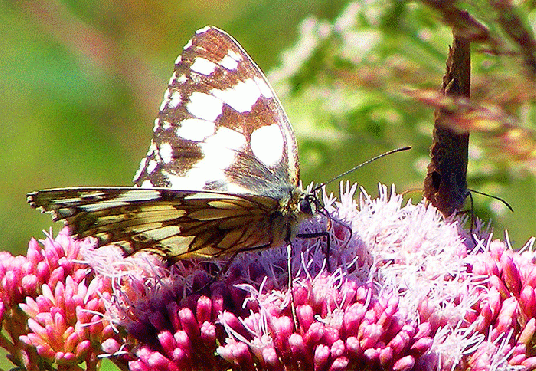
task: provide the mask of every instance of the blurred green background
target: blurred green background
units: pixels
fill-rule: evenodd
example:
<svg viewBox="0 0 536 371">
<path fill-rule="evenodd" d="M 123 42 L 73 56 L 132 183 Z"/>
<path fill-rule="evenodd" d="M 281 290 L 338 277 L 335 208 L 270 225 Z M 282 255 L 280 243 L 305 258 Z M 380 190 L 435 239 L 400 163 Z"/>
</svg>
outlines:
<svg viewBox="0 0 536 371">
<path fill-rule="evenodd" d="M 41 238 L 52 224 L 49 216 L 38 213 L 26 204 L 25 193 L 38 189 L 69 186 L 130 185 L 141 158 L 146 154 L 154 120 L 176 57 L 195 30 L 206 25 L 218 26 L 234 36 L 267 74 L 281 98 L 297 134 L 304 183 L 324 181 L 381 152 L 403 145 L 412 145 L 414 150 L 381 160 L 345 177 L 352 182 L 358 181 L 372 194 L 377 194 L 377 183 L 395 183 L 399 192 L 421 188 L 425 174 L 431 137 L 433 110 L 401 94 L 401 87 L 436 88 L 440 85 L 451 35 L 438 13 L 418 3 L 395 2 L 297 1 L 169 1 L 165 2 L 127 1 L 43 1 L 5 1 L 0 4 L 1 52 L 0 61 L 0 108 L 3 118 L 0 194 L 1 249 L 23 254 L 30 237 Z M 533 220 L 535 197 L 534 178 L 528 169 L 505 160 L 496 162 L 485 139 L 474 136 L 472 140 L 469 180 L 469 187 L 505 198 L 516 211 L 512 215 L 496 202 L 481 196 L 474 197 L 476 214 L 486 220 L 492 219 L 496 237 L 503 237 L 503 229 L 508 229 L 514 247 L 520 247 L 536 232 Z M 477 51 L 473 56 L 475 76 L 505 73 L 506 66 Z M 534 13 L 530 5 L 523 5 L 528 23 Z M 408 194 L 414 203 L 421 198 L 418 191 Z M 332 34 L 318 37 L 329 28 Z M 338 193 L 338 183 L 329 188 Z M 315 39 L 316 47 L 306 44 Z M 281 54 L 290 47 L 292 53 Z"/>
<path fill-rule="evenodd" d="M 395 184 L 399 192 L 421 188 L 426 171 L 434 111 L 402 94 L 402 87 L 435 88 L 440 86 L 451 36 L 450 29 L 443 24 L 439 13 L 419 3 L 379 1 L 356 2 L 324 0 L 306 1 L 279 0 L 273 1 L 222 0 L 218 1 L 57 1 L 0 1 L 0 109 L 3 121 L 0 189 L 0 249 L 23 254 L 31 237 L 42 238 L 52 224 L 49 215 L 41 215 L 26 204 L 26 193 L 38 189 L 69 186 L 130 185 L 140 160 L 147 153 L 154 120 L 177 55 L 196 29 L 209 25 L 218 26 L 234 36 L 267 74 L 285 107 L 297 134 L 304 183 L 324 181 L 381 152 L 405 145 L 414 146 L 412 151 L 382 159 L 346 177 L 352 183 L 358 181 L 370 194 L 377 195 L 377 183 Z M 506 154 L 500 158 L 489 137 L 472 136 L 469 170 L 469 187 L 505 198 L 516 211 L 511 214 L 495 200 L 474 196 L 476 215 L 491 223 L 496 237 L 502 238 L 506 228 L 514 248 L 520 248 L 536 231 L 534 223 L 535 185 L 533 170 L 525 163 L 516 162 Z M 514 61 L 483 53 L 474 47 L 473 70 L 476 89 L 488 86 L 491 79 L 524 78 Z M 533 125 L 534 102 L 531 96 L 522 102 L 517 101 L 509 111 L 530 129 Z M 493 25 L 494 12 L 473 1 L 468 7 L 488 22 L 492 31 L 503 37 Z M 535 20 L 533 6 L 527 2 L 520 5 L 524 19 L 531 31 Z M 512 83 L 500 92 L 513 95 L 517 85 Z M 421 198 L 418 190 L 407 195 L 415 203 Z M 329 187 L 338 195 L 338 183 Z"/>
<path fill-rule="evenodd" d="M 1 55 L 0 60 L 0 108 L 3 118 L 4 128 L 0 138 L 3 150 L 0 158 L 1 178 L 0 212 L 1 250 L 23 253 L 30 237 L 43 238 L 42 230 L 52 225 L 50 218 L 30 209 L 25 200 L 25 193 L 37 189 L 78 185 L 129 185 L 142 157 L 146 154 L 152 133 L 152 125 L 172 71 L 175 59 L 195 30 L 206 25 L 214 25 L 224 29 L 238 39 L 264 70 L 268 70 L 278 62 L 280 52 L 294 41 L 298 32 L 297 26 L 304 17 L 313 14 L 331 19 L 344 7 L 344 2 L 322 1 L 305 2 L 283 1 L 226 1 L 168 1 L 164 2 L 122 1 L 24 1 L 0 2 Z"/>
</svg>

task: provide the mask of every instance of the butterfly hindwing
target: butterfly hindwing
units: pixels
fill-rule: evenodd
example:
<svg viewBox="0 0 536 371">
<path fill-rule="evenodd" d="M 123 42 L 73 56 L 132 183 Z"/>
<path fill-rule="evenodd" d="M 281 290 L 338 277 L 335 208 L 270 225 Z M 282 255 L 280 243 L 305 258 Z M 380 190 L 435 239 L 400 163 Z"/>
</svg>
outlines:
<svg viewBox="0 0 536 371">
<path fill-rule="evenodd" d="M 131 253 L 142 249 L 156 251 L 170 258 L 184 258 L 192 256 L 214 256 L 265 247 L 284 242 L 291 230 L 284 228 L 291 220 L 293 213 L 285 216 L 273 211 L 278 209 L 277 201 L 269 197 L 250 195 L 235 195 L 206 191 L 179 191 L 162 188 L 146 189 L 127 187 L 114 188 L 72 188 L 54 189 L 36 192 L 29 195 L 29 201 L 33 206 L 40 207 L 52 213 L 54 220 L 66 219 L 73 235 L 80 237 L 93 236 L 98 238 L 100 244 L 116 243 L 126 252 Z M 283 225 L 272 224 L 273 218 L 282 218 Z"/>
</svg>

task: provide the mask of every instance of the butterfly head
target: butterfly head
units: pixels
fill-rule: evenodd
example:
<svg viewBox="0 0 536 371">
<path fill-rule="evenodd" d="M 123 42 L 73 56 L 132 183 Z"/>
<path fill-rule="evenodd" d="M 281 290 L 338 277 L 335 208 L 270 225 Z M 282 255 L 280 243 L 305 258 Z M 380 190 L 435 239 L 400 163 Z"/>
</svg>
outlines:
<svg viewBox="0 0 536 371">
<path fill-rule="evenodd" d="M 323 205 L 320 202 L 315 192 L 305 192 L 303 193 L 298 205 L 298 208 L 301 213 L 311 216 L 315 214 L 319 210 L 323 209 Z"/>
</svg>

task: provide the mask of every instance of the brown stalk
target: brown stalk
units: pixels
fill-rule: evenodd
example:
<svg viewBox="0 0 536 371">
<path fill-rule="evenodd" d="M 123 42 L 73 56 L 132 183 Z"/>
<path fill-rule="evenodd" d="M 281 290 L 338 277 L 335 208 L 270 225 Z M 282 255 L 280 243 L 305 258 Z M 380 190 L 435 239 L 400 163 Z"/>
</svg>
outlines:
<svg viewBox="0 0 536 371">
<path fill-rule="evenodd" d="M 469 132 L 458 132 L 448 127 L 449 110 L 444 109 L 435 110 L 434 123 L 433 142 L 431 148 L 431 161 L 428 167 L 428 172 L 424 182 L 424 189 L 423 196 L 445 216 L 451 215 L 462 208 L 468 194 L 467 187 L 467 174 L 468 152 Z M 453 45 L 449 49 L 446 72 L 443 78 L 441 93 L 447 96 L 470 98 L 470 40 L 465 38 L 455 31 Z"/>
</svg>

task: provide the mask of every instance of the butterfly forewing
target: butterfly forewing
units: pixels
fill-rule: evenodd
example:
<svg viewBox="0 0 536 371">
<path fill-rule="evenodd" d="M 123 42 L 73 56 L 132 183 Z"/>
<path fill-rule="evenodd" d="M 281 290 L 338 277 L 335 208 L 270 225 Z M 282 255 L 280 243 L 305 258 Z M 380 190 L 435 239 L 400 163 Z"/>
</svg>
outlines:
<svg viewBox="0 0 536 371">
<path fill-rule="evenodd" d="M 178 58 L 153 129 L 153 136 L 147 156 L 142 161 L 134 180 L 136 187 L 68 188 L 39 191 L 27 195 L 32 206 L 53 214 L 54 220 L 66 220 L 72 234 L 79 237 L 96 236 L 101 244 L 117 244 L 128 254 L 141 250 L 153 250 L 167 257 L 182 259 L 194 256 L 212 257 L 236 252 L 280 245 L 289 241 L 299 219 L 312 214 L 309 206 L 306 213 L 299 211 L 305 199 L 299 184 L 299 169 L 295 137 L 283 109 L 263 74 L 237 42 L 224 32 L 215 28 L 207 27 L 198 31 Z"/>
</svg>

